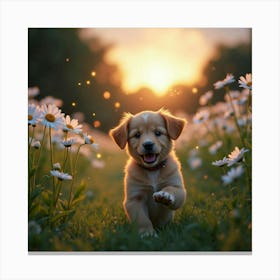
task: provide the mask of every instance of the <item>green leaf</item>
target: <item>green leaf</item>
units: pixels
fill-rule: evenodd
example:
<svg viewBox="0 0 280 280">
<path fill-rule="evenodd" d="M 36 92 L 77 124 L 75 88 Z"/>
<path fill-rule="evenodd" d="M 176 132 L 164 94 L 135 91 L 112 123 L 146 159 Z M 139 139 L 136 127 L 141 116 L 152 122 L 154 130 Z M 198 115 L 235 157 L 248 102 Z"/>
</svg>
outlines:
<svg viewBox="0 0 280 280">
<path fill-rule="evenodd" d="M 55 216 L 50 219 L 50 222 L 53 223 L 57 222 L 58 220 L 62 218 L 71 214 L 74 210 L 72 208 L 71 210 L 65 211 L 59 211 L 61 212 L 55 215 Z"/>
<path fill-rule="evenodd" d="M 52 177 L 48 175 L 45 175 L 41 178 L 40 183 L 41 185 L 45 187 L 45 188 L 49 186 L 49 183 L 50 185 L 49 179 Z"/>
<path fill-rule="evenodd" d="M 50 191 L 45 191 L 44 193 L 43 191 L 41 196 L 44 203 L 48 206 L 50 206 L 52 202 L 52 195 Z"/>
<path fill-rule="evenodd" d="M 60 206 L 61 206 L 63 210 L 67 210 L 68 208 L 68 201 L 67 200 L 63 200 L 59 199 L 58 201 Z"/>
<path fill-rule="evenodd" d="M 34 189 L 32 193 L 31 194 L 31 200 L 33 201 L 37 196 L 41 194 L 44 189 L 44 188 L 39 185 L 37 185 Z"/>
<path fill-rule="evenodd" d="M 80 197 L 80 194 L 81 196 L 84 191 L 85 191 L 86 186 L 87 185 L 83 182 L 82 181 L 80 185 L 75 192 L 73 199 L 73 201 L 78 198 Z"/>
<path fill-rule="evenodd" d="M 83 200 L 84 200 L 85 196 L 84 194 L 82 195 L 81 195 L 77 198 L 72 200 L 72 201 L 71 205 L 74 206 L 79 202 Z"/>
<path fill-rule="evenodd" d="M 35 215 L 37 211 L 38 213 L 39 209 L 39 203 L 32 203 L 29 210 L 29 213 L 28 213 L 30 217 Z"/>
<path fill-rule="evenodd" d="M 29 174 L 29 179 L 33 177 L 35 173 L 37 168 L 35 167 L 36 168 L 32 168 L 29 173 L 28 176 Z"/>
</svg>

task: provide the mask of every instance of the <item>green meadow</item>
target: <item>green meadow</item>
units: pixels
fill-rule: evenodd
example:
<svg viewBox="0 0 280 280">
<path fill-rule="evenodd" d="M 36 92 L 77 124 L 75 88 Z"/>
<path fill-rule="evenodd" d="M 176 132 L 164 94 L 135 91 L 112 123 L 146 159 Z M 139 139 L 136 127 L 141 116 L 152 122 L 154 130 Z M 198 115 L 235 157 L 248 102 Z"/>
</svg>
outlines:
<svg viewBox="0 0 280 280">
<path fill-rule="evenodd" d="M 176 152 L 180 159 L 187 192 L 187 199 L 183 208 L 177 211 L 173 222 L 158 231 L 158 238 L 153 237 L 139 238 L 135 225 L 128 223 L 122 207 L 123 193 L 123 170 L 127 155 L 122 151 L 102 154 L 102 159 L 105 163 L 104 168 L 93 168 L 88 158 L 81 156 L 78 163 L 78 172 L 79 176 L 76 181 L 85 185 L 84 194 L 71 219 L 64 221 L 62 217 L 55 225 L 41 225 L 40 233 L 29 226 L 29 251 L 84 251 L 103 252 L 144 251 L 148 252 L 157 251 L 165 251 L 169 252 L 184 251 L 251 251 L 251 193 L 246 187 L 245 177 L 240 179 L 235 183 L 225 186 L 221 182 L 221 169 L 210 164 L 217 156 L 210 156 L 206 148 L 200 148 L 200 155 L 202 159 L 202 166 L 192 171 L 187 161 L 190 148 L 182 148 Z"/>
</svg>

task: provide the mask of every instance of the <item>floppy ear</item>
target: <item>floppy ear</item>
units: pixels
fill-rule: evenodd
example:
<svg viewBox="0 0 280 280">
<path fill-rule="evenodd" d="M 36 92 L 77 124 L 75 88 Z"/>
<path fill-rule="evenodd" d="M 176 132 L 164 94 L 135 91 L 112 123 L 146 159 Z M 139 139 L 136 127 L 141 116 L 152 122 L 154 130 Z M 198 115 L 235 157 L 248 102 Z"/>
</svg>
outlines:
<svg viewBox="0 0 280 280">
<path fill-rule="evenodd" d="M 166 123 L 167 131 L 171 139 L 176 140 L 180 135 L 183 129 L 186 122 L 186 120 L 181 118 L 176 117 L 170 114 L 168 111 L 164 110 L 160 110 L 159 112 L 164 119 Z"/>
<path fill-rule="evenodd" d="M 130 119 L 132 115 L 130 114 L 125 114 L 125 115 L 121 121 L 118 126 L 110 130 L 109 134 L 120 148 L 123 149 L 125 148 L 128 138 L 128 124 Z"/>
</svg>

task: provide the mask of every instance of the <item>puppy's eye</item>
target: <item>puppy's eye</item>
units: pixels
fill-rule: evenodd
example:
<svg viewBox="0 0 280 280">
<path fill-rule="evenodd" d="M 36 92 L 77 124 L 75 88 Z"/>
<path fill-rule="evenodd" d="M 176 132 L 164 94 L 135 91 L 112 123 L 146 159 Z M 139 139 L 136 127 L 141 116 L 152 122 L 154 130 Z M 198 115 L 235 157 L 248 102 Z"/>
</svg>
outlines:
<svg viewBox="0 0 280 280">
<path fill-rule="evenodd" d="M 140 139 L 141 133 L 140 132 L 136 132 L 134 136 L 134 137 L 138 139 L 139 137 Z"/>
<path fill-rule="evenodd" d="M 163 134 L 159 131 L 155 131 L 155 135 L 158 137 L 162 135 Z"/>
</svg>

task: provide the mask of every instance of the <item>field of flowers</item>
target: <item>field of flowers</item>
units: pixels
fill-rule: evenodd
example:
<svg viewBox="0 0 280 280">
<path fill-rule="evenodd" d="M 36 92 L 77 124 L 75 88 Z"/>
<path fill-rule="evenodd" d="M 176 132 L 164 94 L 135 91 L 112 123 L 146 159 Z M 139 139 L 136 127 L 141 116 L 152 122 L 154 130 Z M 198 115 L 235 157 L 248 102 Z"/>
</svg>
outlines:
<svg viewBox="0 0 280 280">
<path fill-rule="evenodd" d="M 44 98 L 39 102 L 33 99 L 39 92 L 38 88 L 29 88 L 28 123 L 28 233 L 29 251 L 251 251 L 252 213 L 251 203 L 252 129 L 252 77 L 249 73 L 237 80 L 229 73 L 225 79 L 215 83 L 214 88 L 200 97 L 200 108 L 194 116 L 185 116 L 189 122 L 175 146 L 182 165 L 182 170 L 188 192 L 188 197 L 185 206 L 177 212 L 173 223 L 160 230 L 158 238 L 152 237 L 140 238 L 134 225 L 129 224 L 122 209 L 123 191 L 123 169 L 126 159 L 125 153 L 112 149 L 104 149 L 102 143 L 96 142 L 95 133 L 86 123 L 81 123 L 75 118 L 60 112 L 61 101 L 51 97 Z M 212 104 L 212 96 L 222 89 L 225 93 L 225 101 Z M 230 90 L 232 83 L 239 83 L 240 90 Z"/>
</svg>

